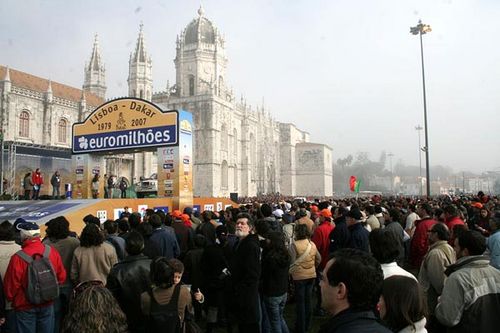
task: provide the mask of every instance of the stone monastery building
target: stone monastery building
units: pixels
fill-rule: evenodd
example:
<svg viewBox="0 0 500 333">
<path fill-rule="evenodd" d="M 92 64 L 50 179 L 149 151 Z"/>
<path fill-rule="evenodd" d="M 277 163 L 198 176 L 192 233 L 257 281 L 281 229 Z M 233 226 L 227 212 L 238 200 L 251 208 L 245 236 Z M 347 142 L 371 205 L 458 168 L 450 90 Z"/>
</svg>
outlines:
<svg viewBox="0 0 500 333">
<path fill-rule="evenodd" d="M 145 38 L 141 26 L 136 46 L 129 59 L 128 93 L 130 97 L 137 97 L 152 101 L 164 110 L 183 109 L 193 113 L 194 121 L 194 191 L 196 196 L 228 197 L 231 192 L 243 196 L 280 192 L 285 195 L 303 196 L 307 195 L 332 196 L 332 149 L 327 145 L 309 142 L 309 133 L 299 129 L 294 124 L 277 122 L 264 107 L 251 107 L 243 98 L 237 99 L 228 82 L 226 44 L 221 34 L 200 8 L 197 15 L 177 37 L 175 65 L 176 71 L 175 84 L 160 92 L 153 92 L 152 60 L 146 49 Z M 97 107 L 106 100 L 105 69 L 96 36 L 90 60 L 85 66 L 83 90 L 57 83 L 15 70 L 0 65 L 0 124 L 9 153 L 4 159 L 4 164 L 14 166 L 18 173 L 7 174 L 11 179 L 11 189 L 26 172 L 38 167 L 42 168 L 47 183 L 56 168 L 65 176 L 72 172 L 66 159 L 71 158 L 71 124 L 83 120 Z M 134 181 L 157 172 L 156 152 L 146 152 L 111 156 L 107 160 L 107 172 Z"/>
</svg>

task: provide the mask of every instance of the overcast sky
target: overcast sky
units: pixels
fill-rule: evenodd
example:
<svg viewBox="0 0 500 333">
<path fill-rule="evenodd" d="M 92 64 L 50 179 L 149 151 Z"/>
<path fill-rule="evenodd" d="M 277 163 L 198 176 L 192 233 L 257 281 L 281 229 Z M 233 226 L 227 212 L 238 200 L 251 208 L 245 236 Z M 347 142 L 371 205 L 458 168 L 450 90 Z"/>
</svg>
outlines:
<svg viewBox="0 0 500 333">
<path fill-rule="evenodd" d="M 382 150 L 394 153 L 394 163 L 401 159 L 407 165 L 418 165 L 418 136 L 414 126 L 423 123 L 423 112 L 419 38 L 409 34 L 409 27 L 416 25 L 420 18 L 434 29 L 424 39 L 431 165 L 448 165 L 455 171 L 469 170 L 473 171 L 500 170 L 500 46 L 500 0 L 269 0 L 265 1 L 205 0 L 203 4 L 205 14 L 226 37 L 226 48 L 229 61 L 227 80 L 239 98 L 242 93 L 252 105 L 261 104 L 263 97 L 266 105 L 277 120 L 294 123 L 311 134 L 312 141 L 326 143 L 334 149 L 334 159 L 361 151 L 370 153 L 371 159 L 378 159 Z M 82 84 L 84 64 L 90 57 L 94 34 L 98 32 L 106 74 L 108 98 L 125 96 L 127 92 L 128 58 L 135 45 L 140 22 L 144 23 L 147 50 L 153 59 L 154 91 L 164 90 L 168 80 L 175 82 L 174 58 L 176 37 L 197 14 L 200 1 L 185 0 L 179 1 L 86 0 L 82 1 L 54 0 L 48 1 L 0 0 L 0 64 L 80 88 Z"/>
</svg>

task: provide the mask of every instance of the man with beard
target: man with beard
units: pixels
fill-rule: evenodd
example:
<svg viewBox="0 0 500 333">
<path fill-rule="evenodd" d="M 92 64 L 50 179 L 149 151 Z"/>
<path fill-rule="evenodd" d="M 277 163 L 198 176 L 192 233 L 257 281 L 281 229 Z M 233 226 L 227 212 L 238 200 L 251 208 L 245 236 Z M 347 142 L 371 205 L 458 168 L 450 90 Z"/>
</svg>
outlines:
<svg viewBox="0 0 500 333">
<path fill-rule="evenodd" d="M 260 314 L 258 288 L 261 271 L 260 254 L 259 238 L 254 232 L 254 223 L 251 216 L 245 213 L 242 213 L 237 216 L 235 234 L 238 238 L 230 264 L 230 270 L 232 285 L 232 297 L 230 300 L 229 308 L 238 327 L 238 332 L 243 333 L 245 332 L 254 333 L 260 332 L 259 322 L 260 320 Z"/>
</svg>

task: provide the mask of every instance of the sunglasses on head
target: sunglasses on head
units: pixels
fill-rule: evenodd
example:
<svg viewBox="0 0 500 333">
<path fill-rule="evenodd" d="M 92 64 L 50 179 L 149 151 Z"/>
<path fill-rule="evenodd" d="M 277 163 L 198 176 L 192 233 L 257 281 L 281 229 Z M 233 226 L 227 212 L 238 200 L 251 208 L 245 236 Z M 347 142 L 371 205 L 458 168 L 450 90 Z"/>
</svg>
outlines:
<svg viewBox="0 0 500 333">
<path fill-rule="evenodd" d="M 73 299 L 74 299 L 80 294 L 87 289 L 92 286 L 104 287 L 104 283 L 102 281 L 98 280 L 88 280 L 90 281 L 85 281 L 80 283 L 76 286 L 74 287 L 73 292 Z"/>
</svg>

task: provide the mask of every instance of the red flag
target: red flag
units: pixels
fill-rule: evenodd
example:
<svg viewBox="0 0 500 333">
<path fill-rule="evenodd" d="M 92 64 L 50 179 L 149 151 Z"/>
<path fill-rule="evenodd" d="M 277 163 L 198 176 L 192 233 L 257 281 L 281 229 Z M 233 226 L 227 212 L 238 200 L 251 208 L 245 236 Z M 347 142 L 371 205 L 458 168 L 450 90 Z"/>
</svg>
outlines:
<svg viewBox="0 0 500 333">
<path fill-rule="evenodd" d="M 350 176 L 349 182 L 350 188 L 350 189 L 353 193 L 355 190 L 357 180 L 355 176 Z"/>
</svg>

